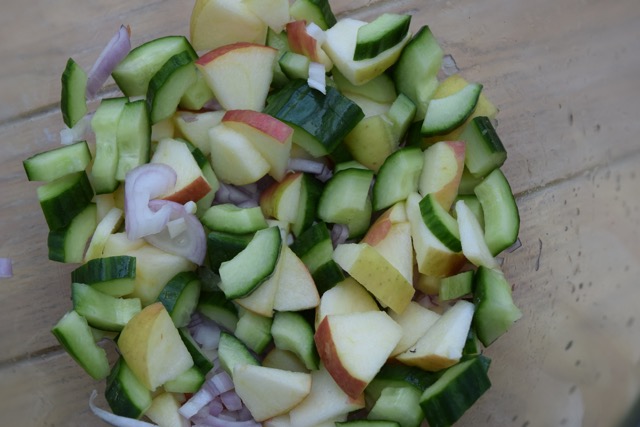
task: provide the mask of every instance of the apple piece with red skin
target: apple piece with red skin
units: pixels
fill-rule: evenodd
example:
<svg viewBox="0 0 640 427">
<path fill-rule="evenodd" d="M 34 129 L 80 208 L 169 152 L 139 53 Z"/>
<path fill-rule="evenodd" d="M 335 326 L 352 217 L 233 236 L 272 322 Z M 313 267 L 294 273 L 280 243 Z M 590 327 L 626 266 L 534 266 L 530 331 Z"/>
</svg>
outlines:
<svg viewBox="0 0 640 427">
<path fill-rule="evenodd" d="M 268 27 L 251 9 L 244 1 L 236 0 L 196 0 L 190 19 L 190 41 L 196 51 L 210 50 L 233 43 L 242 42 L 263 43 L 266 37 Z"/>
<path fill-rule="evenodd" d="M 395 356 L 406 351 L 418 341 L 436 321 L 440 318 L 440 314 L 430 310 L 414 301 L 412 301 L 401 315 L 393 312 L 389 313 L 390 317 L 402 328 L 403 332 L 402 337 L 392 352 L 390 356 Z"/>
<path fill-rule="evenodd" d="M 461 178 L 464 170 L 465 150 L 465 143 L 462 141 L 440 141 L 427 148 L 424 152 L 424 166 L 419 181 L 419 192 L 423 197 L 428 194 L 432 194 L 445 210 L 449 210 L 457 196 Z"/>
<path fill-rule="evenodd" d="M 354 279 L 352 277 L 348 277 L 323 293 L 316 311 L 315 320 L 315 328 L 317 329 L 322 320 L 329 314 L 344 314 L 357 312 L 374 311 L 379 311 L 379 307 L 375 300 L 367 290 Z"/>
<path fill-rule="evenodd" d="M 222 46 L 207 53 L 199 58 L 195 63 L 203 74 L 216 99 L 225 110 L 244 109 L 259 111 L 263 110 L 273 76 L 273 64 L 279 51 L 271 47 L 255 43 L 239 42 L 233 44 Z"/>
<path fill-rule="evenodd" d="M 320 358 L 327 370 L 335 381 L 346 394 L 352 398 L 356 398 L 361 395 L 368 384 L 374 378 L 402 337 L 402 328 L 383 311 L 368 311 L 355 313 L 327 315 L 319 325 L 314 338 Z"/>
<path fill-rule="evenodd" d="M 293 129 L 289 126 L 277 119 L 267 114 L 251 110 L 228 110 L 222 118 L 222 123 L 242 134 L 250 140 L 254 146 L 271 166 L 269 173 L 276 180 L 281 181 L 285 175 L 290 156 L 293 136 Z"/>
<path fill-rule="evenodd" d="M 338 385 L 331 376 L 326 368 L 321 364 L 319 369 L 311 372 L 312 380 L 311 390 L 309 394 L 301 403 L 291 410 L 289 414 L 291 425 L 298 427 L 314 427 L 322 423 L 337 419 L 351 412 L 364 408 L 365 406 L 364 393 L 354 398 L 348 396 Z"/>
<path fill-rule="evenodd" d="M 170 166 L 176 173 L 177 178 L 175 186 L 169 193 L 162 196 L 162 199 L 173 201 L 177 203 L 184 204 L 190 201 L 197 201 L 209 193 L 212 188 L 204 176 L 201 170 L 186 144 L 181 141 L 173 139 L 164 139 L 159 142 L 150 163 L 161 163 Z"/>
<path fill-rule="evenodd" d="M 222 123 L 210 130 L 209 135 L 211 148 L 210 150 L 211 154 L 210 159 L 211 165 L 217 177 L 224 182 L 236 185 L 244 185 L 255 182 L 267 174 L 270 168 L 268 163 L 246 137 Z"/>
<path fill-rule="evenodd" d="M 323 64 L 327 72 L 331 70 L 334 64 L 324 51 L 317 39 L 310 35 L 307 30 L 307 23 L 303 20 L 296 20 L 286 24 L 286 29 L 287 37 L 291 51 L 308 57 L 311 61 Z"/>
</svg>

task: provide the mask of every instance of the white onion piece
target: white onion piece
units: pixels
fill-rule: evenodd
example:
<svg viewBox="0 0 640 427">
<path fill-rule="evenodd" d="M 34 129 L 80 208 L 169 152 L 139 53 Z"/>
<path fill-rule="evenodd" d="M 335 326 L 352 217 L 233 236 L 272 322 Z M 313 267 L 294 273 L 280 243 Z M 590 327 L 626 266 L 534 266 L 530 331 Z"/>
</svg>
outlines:
<svg viewBox="0 0 640 427">
<path fill-rule="evenodd" d="M 315 175 L 322 174 L 327 165 L 319 161 L 310 159 L 298 158 L 290 158 L 288 164 L 288 169 L 292 171 L 299 172 L 309 173 Z"/>
<path fill-rule="evenodd" d="M 84 116 L 71 128 L 66 127 L 60 131 L 60 141 L 62 145 L 68 145 L 84 140 L 88 139 L 88 136 L 93 132 L 90 124 L 93 113 L 89 113 Z"/>
<path fill-rule="evenodd" d="M 116 415 L 100 408 L 95 405 L 94 401 L 97 395 L 97 391 L 93 390 L 90 397 L 89 404 L 91 411 L 99 418 L 105 422 L 110 424 L 116 427 L 159 427 L 155 424 L 154 424 L 126 417 Z"/>
<path fill-rule="evenodd" d="M 190 214 L 196 214 L 197 210 L 197 204 L 193 201 L 189 200 L 184 205 L 185 210 Z"/>
<path fill-rule="evenodd" d="M 203 387 L 197 392 L 186 402 L 178 409 L 179 413 L 183 416 L 188 419 L 192 418 L 195 415 L 204 407 L 214 399 L 215 395 L 207 388 Z"/>
<path fill-rule="evenodd" d="M 318 45 L 322 45 L 325 41 L 326 39 L 326 35 L 325 31 L 321 29 L 318 25 L 312 22 L 308 24 L 306 28 L 306 32 L 313 38 L 317 41 Z"/>
<path fill-rule="evenodd" d="M 0 278 L 9 278 L 13 276 L 12 261 L 10 258 L 0 258 Z"/>
<path fill-rule="evenodd" d="M 222 371 L 215 375 L 209 380 L 211 383 L 219 393 L 224 393 L 230 390 L 234 389 L 233 381 L 229 375 L 226 371 Z"/>
<path fill-rule="evenodd" d="M 309 63 L 309 76 L 307 80 L 308 85 L 312 88 L 317 90 L 326 95 L 326 71 L 324 65 L 320 63 L 314 62 Z"/>
<path fill-rule="evenodd" d="M 144 236 L 145 240 L 152 245 L 166 252 L 176 255 L 182 256 L 199 265 L 203 264 L 206 253 L 206 234 L 200 221 L 192 214 L 187 213 L 183 205 L 175 202 L 164 200 L 152 200 L 147 204 L 151 212 L 160 212 L 166 209 L 169 209 L 169 217 L 167 222 L 182 218 L 185 223 L 185 230 L 173 239 L 167 227 L 164 227 L 157 233 Z"/>
<path fill-rule="evenodd" d="M 130 34 L 130 27 L 123 25 L 106 46 L 101 53 L 88 74 L 86 93 L 87 99 L 93 99 L 100 88 L 101 88 L 118 64 L 124 59 L 131 49 Z"/>
<path fill-rule="evenodd" d="M 126 220 L 125 227 L 128 239 L 133 240 L 161 232 L 165 227 L 170 218 L 171 212 L 171 207 L 167 206 L 155 211 L 150 210 L 149 201 L 168 192 L 175 186 L 177 177 L 176 173 L 169 165 L 158 163 L 149 163 L 137 167 L 129 171 L 125 178 L 125 198 L 124 203 Z"/>
</svg>

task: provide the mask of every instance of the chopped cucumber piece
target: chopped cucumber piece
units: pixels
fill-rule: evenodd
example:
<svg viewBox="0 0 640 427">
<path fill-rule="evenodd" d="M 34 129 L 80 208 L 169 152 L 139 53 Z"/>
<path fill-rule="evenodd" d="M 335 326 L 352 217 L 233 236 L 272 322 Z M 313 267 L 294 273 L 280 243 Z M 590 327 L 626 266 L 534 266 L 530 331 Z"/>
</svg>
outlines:
<svg viewBox="0 0 640 427">
<path fill-rule="evenodd" d="M 483 177 L 493 170 L 502 166 L 507 157 L 507 153 L 491 122 L 488 117 L 480 116 L 472 119 L 465 128 L 460 137 L 466 143 L 465 163 L 466 167 L 473 176 L 479 177 Z"/>
<path fill-rule="evenodd" d="M 132 293 L 135 287 L 136 267 L 136 258 L 129 256 L 124 255 L 93 259 L 82 265 L 71 272 L 71 280 L 75 283 L 81 283 L 89 285 L 96 290 L 114 297 L 120 297 Z"/>
<path fill-rule="evenodd" d="M 197 310 L 210 319 L 229 331 L 233 332 L 236 328 L 238 320 L 238 311 L 235 305 L 227 299 L 222 291 L 216 290 L 217 291 L 203 292 L 198 302 Z"/>
<path fill-rule="evenodd" d="M 473 271 L 466 271 L 453 276 L 446 277 L 441 280 L 440 285 L 439 296 L 440 300 L 445 301 L 451 300 L 462 297 L 472 292 L 473 284 L 473 278 L 474 274 Z"/>
<path fill-rule="evenodd" d="M 411 15 L 405 15 L 386 13 L 377 17 L 374 21 L 359 28 L 357 34 L 357 40 L 353 60 L 359 60 L 373 58 L 388 49 L 400 43 L 406 36 L 409 31 L 411 19 Z"/>
<path fill-rule="evenodd" d="M 374 183 L 372 195 L 373 210 L 378 211 L 390 207 L 396 203 L 404 200 L 412 193 L 417 191 L 423 165 L 423 153 L 418 147 L 407 147 L 399 150 L 390 155 L 385 161 L 381 167 Z"/>
<path fill-rule="evenodd" d="M 289 12 L 292 18 L 296 20 L 304 20 L 309 23 L 312 22 L 319 26 L 321 29 L 326 30 L 336 24 L 337 21 L 335 16 L 331 9 L 329 0 L 296 0 L 290 5 Z"/>
<path fill-rule="evenodd" d="M 201 218 L 202 223 L 211 230 L 216 231 L 237 234 L 253 233 L 261 229 L 267 228 L 268 226 L 260 207 L 241 208 L 229 203 L 230 204 L 221 204 L 212 206 L 205 212 Z"/>
<path fill-rule="evenodd" d="M 86 208 L 91 202 L 94 195 L 92 187 L 85 172 L 81 171 L 63 176 L 37 188 L 37 194 L 45 219 L 50 230 L 60 229 L 68 226 L 76 216 Z"/>
<path fill-rule="evenodd" d="M 152 398 L 151 393 L 136 377 L 125 362 L 124 358 L 120 357 L 112 369 L 107 379 L 105 391 L 105 396 L 106 400 L 115 415 L 136 419 L 140 419 L 152 403 Z"/>
<path fill-rule="evenodd" d="M 220 365 L 229 375 L 233 375 L 233 369 L 236 364 L 260 365 L 257 359 L 243 343 L 237 337 L 222 331 L 218 348 L 218 354 Z"/>
<path fill-rule="evenodd" d="M 132 169 L 149 161 L 151 138 L 151 125 L 149 113 L 147 105 L 144 100 L 138 100 L 124 104 L 118 125 L 116 137 L 117 144 L 118 158 L 115 178 L 120 181 L 124 181 L 126 174 Z"/>
<path fill-rule="evenodd" d="M 201 288 L 201 284 L 198 276 L 195 272 L 189 271 L 179 273 L 168 282 L 159 294 L 158 299 L 165 307 L 177 328 L 187 326 L 193 313 L 197 306 Z"/>
<path fill-rule="evenodd" d="M 449 249 L 454 252 L 460 252 L 462 249 L 458 224 L 454 218 L 443 208 L 432 193 L 425 196 L 419 203 L 421 215 L 425 224 L 433 234 L 439 240 Z"/>
<path fill-rule="evenodd" d="M 131 318 L 141 311 L 141 301 L 137 298 L 116 298 L 102 293 L 92 288 L 91 286 L 79 283 L 73 283 L 71 293 L 74 310 L 79 314 L 86 318 L 89 324 L 94 327 L 102 330 L 111 331 L 121 331 Z"/>
<path fill-rule="evenodd" d="M 92 157 L 88 145 L 86 141 L 82 141 L 36 154 L 23 161 L 23 165 L 29 181 L 41 181 L 50 182 L 66 175 L 84 171 L 91 161 Z"/>
<path fill-rule="evenodd" d="M 176 111 L 182 97 L 187 91 L 197 80 L 196 67 L 194 63 L 192 55 L 188 52 L 182 52 L 171 57 L 158 71 L 149 82 L 147 93 L 147 102 L 150 112 L 151 123 L 154 124 L 171 117 Z"/>
<path fill-rule="evenodd" d="M 83 117 L 87 114 L 88 110 L 86 103 L 86 90 L 88 77 L 84 69 L 71 58 L 69 58 L 65 69 L 62 75 L 61 80 L 62 87 L 60 108 L 62 113 L 64 123 L 71 128 Z"/>
<path fill-rule="evenodd" d="M 477 83 L 473 83 L 468 85 L 461 90 L 449 96 L 443 98 L 433 99 L 429 102 L 424 121 L 421 130 L 422 136 L 426 137 L 430 136 L 446 134 L 461 125 L 473 112 L 476 106 L 482 89 L 482 85 Z"/>
<path fill-rule="evenodd" d="M 50 231 L 48 237 L 49 259 L 55 261 L 66 263 L 77 263 L 82 262 L 86 246 L 97 226 L 97 220 L 96 215 L 97 209 L 95 203 L 89 203 L 84 210 L 74 217 L 70 224 L 66 227 Z"/>
<path fill-rule="evenodd" d="M 277 312 L 274 316 L 271 331 L 276 348 L 290 351 L 298 356 L 309 370 L 317 370 L 319 366 L 319 356 L 314 343 L 314 332 L 311 326 L 302 315 L 296 312 Z"/>
</svg>

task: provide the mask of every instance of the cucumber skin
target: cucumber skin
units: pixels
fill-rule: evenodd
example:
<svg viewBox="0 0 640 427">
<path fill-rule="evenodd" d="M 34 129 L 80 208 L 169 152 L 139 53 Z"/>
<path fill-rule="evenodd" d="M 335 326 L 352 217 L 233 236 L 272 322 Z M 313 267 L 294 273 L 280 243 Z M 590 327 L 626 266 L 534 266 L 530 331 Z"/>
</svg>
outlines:
<svg viewBox="0 0 640 427">
<path fill-rule="evenodd" d="M 50 230 L 55 230 L 63 228 L 69 225 L 76 215 L 83 211 L 93 198 L 94 193 L 86 172 L 82 171 L 74 174 L 64 176 L 43 186 L 53 185 L 64 180 L 75 181 L 62 193 L 55 197 L 52 197 L 45 200 L 40 200 L 41 208 L 48 226 Z"/>
<path fill-rule="evenodd" d="M 407 34 L 409 30 L 411 19 L 411 15 L 384 14 L 379 17 L 370 23 L 362 27 L 358 31 L 358 38 L 354 54 L 354 60 L 362 60 L 372 58 L 401 42 Z M 375 39 L 361 40 L 361 33 L 366 31 L 367 26 L 376 25 L 376 21 L 386 15 L 390 15 L 398 17 L 394 27 L 388 32 L 384 34 L 384 37 Z"/>
<path fill-rule="evenodd" d="M 117 361 L 107 379 L 105 393 L 105 397 L 114 414 L 138 420 L 151 405 L 152 401 L 150 392 L 144 389 L 143 385 L 139 384 L 140 390 L 135 390 L 138 392 L 148 392 L 148 399 L 143 407 L 138 407 L 132 402 L 127 389 L 120 378 L 123 369 L 128 369 L 122 357 Z M 129 372 L 131 378 L 135 378 L 132 372 Z"/>
<path fill-rule="evenodd" d="M 71 129 L 88 111 L 85 95 L 88 77 L 85 71 L 71 58 L 69 58 L 65 69 L 62 75 L 61 80 L 62 86 L 60 107 L 64 123 Z M 75 91 L 80 89 L 80 94 Z M 75 86 L 79 84 L 80 88 Z M 79 107 L 79 111 L 75 109 Z"/>
</svg>

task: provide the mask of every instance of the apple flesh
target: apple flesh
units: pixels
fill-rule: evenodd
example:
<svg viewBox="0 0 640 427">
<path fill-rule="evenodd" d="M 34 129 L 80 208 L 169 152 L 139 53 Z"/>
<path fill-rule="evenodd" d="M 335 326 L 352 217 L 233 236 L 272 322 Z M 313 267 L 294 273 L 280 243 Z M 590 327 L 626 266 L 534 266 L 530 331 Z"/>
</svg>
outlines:
<svg viewBox="0 0 640 427">
<path fill-rule="evenodd" d="M 327 315 L 319 325 L 314 338 L 320 358 L 327 370 L 335 381 L 346 394 L 352 398 L 356 398 L 361 395 L 368 384 L 375 376 L 402 337 L 402 328 L 383 311 L 368 311 L 355 313 Z"/>
<path fill-rule="evenodd" d="M 377 173 L 388 156 L 392 154 L 397 148 L 393 130 L 393 124 L 382 114 L 366 117 L 360 121 L 344 139 L 344 143 L 355 160 Z"/>
<path fill-rule="evenodd" d="M 256 421 L 260 422 L 287 412 L 305 399 L 311 391 L 311 374 L 247 364 L 235 364 L 233 371 L 233 379 L 235 386 L 235 390 L 247 407 Z"/>
<path fill-rule="evenodd" d="M 465 143 L 461 141 L 442 141 L 433 145 L 424 151 L 424 164 L 419 182 L 419 192 L 423 197 L 429 194 L 433 194 L 436 200 L 448 211 L 451 207 L 458 193 L 458 189 L 464 168 L 465 150 Z"/>
<path fill-rule="evenodd" d="M 342 314 L 371 311 L 379 311 L 379 308 L 375 300 L 365 288 L 352 278 L 348 277 L 330 289 L 324 292 L 316 309 L 315 324 L 316 329 L 324 318 L 328 315 L 333 314 Z"/>
<path fill-rule="evenodd" d="M 199 51 L 215 49 L 221 46 L 239 42 L 264 43 L 268 27 L 251 9 L 244 1 L 236 0 L 196 0 L 190 19 L 190 41 L 195 50 Z"/>
<path fill-rule="evenodd" d="M 333 258 L 346 272 L 373 294 L 380 303 L 398 313 L 402 313 L 411 300 L 415 291 L 411 283 L 388 261 L 373 247 L 365 243 L 353 244 L 339 244 L 334 251 Z"/>
<path fill-rule="evenodd" d="M 278 181 L 282 180 L 285 175 L 291 151 L 293 133 L 293 129 L 279 120 L 267 114 L 250 110 L 230 110 L 225 113 L 222 119 L 222 123 L 242 134 L 248 139 L 261 154 L 270 165 L 270 169 L 269 174 Z"/>
<path fill-rule="evenodd" d="M 270 168 L 269 164 L 245 136 L 222 123 L 209 131 L 211 150 L 211 155 L 210 159 L 211 165 L 217 177 L 224 182 L 236 185 L 244 185 L 255 182 L 267 174 Z"/>
<path fill-rule="evenodd" d="M 170 166 L 176 173 L 177 178 L 175 186 L 169 193 L 162 196 L 162 199 L 173 201 L 177 203 L 184 204 L 190 201 L 197 201 L 208 194 L 211 190 L 211 186 L 204 176 L 202 171 L 186 144 L 181 141 L 173 139 L 163 139 L 158 144 L 155 153 L 151 159 L 151 163 L 161 163 Z"/>
<path fill-rule="evenodd" d="M 473 317 L 475 306 L 466 300 L 459 300 L 456 304 L 445 312 L 427 331 L 417 342 L 406 351 L 395 358 L 405 364 L 419 367 L 428 371 L 438 371 L 454 365 L 460 360 L 467 338 Z"/>
<path fill-rule="evenodd" d="M 210 146 L 209 131 L 220 123 L 225 113 L 224 111 L 209 111 L 204 113 L 182 112 L 177 112 L 173 120 L 180 133 L 195 146 L 200 149 L 205 156 L 209 156 L 211 148 Z"/>
<path fill-rule="evenodd" d="M 205 54 L 196 61 L 196 65 L 203 74 L 216 99 L 225 110 L 245 109 L 259 111 L 263 110 L 273 76 L 273 65 L 278 51 L 272 47 L 253 43 L 240 42 L 222 46 Z"/>
<path fill-rule="evenodd" d="M 178 395 L 174 393 L 164 392 L 154 398 L 151 405 L 143 414 L 160 427 L 189 427 L 190 422 L 179 413 L 179 409 L 182 404 L 178 399 Z"/>
<path fill-rule="evenodd" d="M 418 341 L 436 321 L 440 318 L 439 314 L 426 308 L 414 301 L 412 301 L 402 314 L 397 314 L 393 312 L 389 313 L 390 317 L 403 329 L 402 337 L 390 355 L 395 356 L 406 351 Z"/>
<path fill-rule="evenodd" d="M 289 0 L 244 0 L 244 2 L 248 8 L 275 32 L 278 34 L 281 33 L 285 26 L 290 21 L 289 6 Z"/>
<path fill-rule="evenodd" d="M 122 330 L 118 339 L 118 346 L 120 353 L 133 373 L 149 391 L 154 391 L 165 382 L 173 379 L 194 365 L 191 356 L 184 344 L 171 318 L 162 303 L 158 302 L 146 307 L 133 317 Z"/>
<path fill-rule="evenodd" d="M 307 267 L 295 253 L 287 245 L 283 245 L 283 248 L 279 262 L 281 264 L 278 277 L 278 285 L 274 303 L 274 309 L 278 311 L 299 311 L 314 308 L 318 306 L 320 299 L 315 283 Z"/>
<path fill-rule="evenodd" d="M 291 51 L 308 57 L 311 61 L 324 65 L 326 71 L 330 71 L 334 64 L 323 50 L 319 41 L 308 33 L 306 22 L 303 20 L 296 20 L 286 24 L 286 30 L 288 42 Z"/>
<path fill-rule="evenodd" d="M 302 172 L 289 173 L 279 182 L 273 184 L 263 191 L 260 197 L 260 207 L 265 217 L 272 218 L 291 224 L 296 221 L 298 213 L 303 175 Z"/>
</svg>

